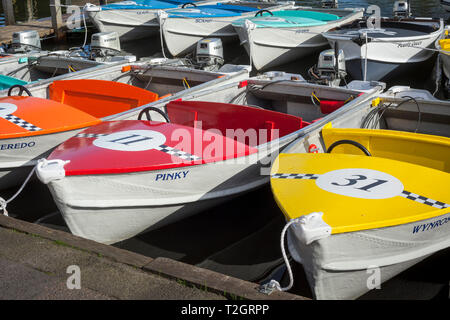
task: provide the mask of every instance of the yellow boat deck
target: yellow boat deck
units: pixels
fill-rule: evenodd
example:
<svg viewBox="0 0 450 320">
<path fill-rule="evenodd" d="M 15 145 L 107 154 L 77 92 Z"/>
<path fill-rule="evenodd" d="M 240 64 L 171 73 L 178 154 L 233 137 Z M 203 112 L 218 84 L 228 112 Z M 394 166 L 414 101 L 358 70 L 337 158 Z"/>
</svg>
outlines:
<svg viewBox="0 0 450 320">
<path fill-rule="evenodd" d="M 340 233 L 399 225 L 440 216 L 450 212 L 450 173 L 449 175 L 450 147 L 449 138 L 404 132 L 384 130 L 350 129 L 333 129 L 330 124 L 321 131 L 327 148 L 334 142 L 344 139 L 358 141 L 371 152 L 372 156 L 363 155 L 359 149 L 351 145 L 339 145 L 331 153 L 311 154 L 280 154 L 272 168 L 271 177 L 271 185 L 276 201 L 288 220 L 315 212 L 323 212 L 323 219 L 332 229 L 332 233 Z"/>
</svg>

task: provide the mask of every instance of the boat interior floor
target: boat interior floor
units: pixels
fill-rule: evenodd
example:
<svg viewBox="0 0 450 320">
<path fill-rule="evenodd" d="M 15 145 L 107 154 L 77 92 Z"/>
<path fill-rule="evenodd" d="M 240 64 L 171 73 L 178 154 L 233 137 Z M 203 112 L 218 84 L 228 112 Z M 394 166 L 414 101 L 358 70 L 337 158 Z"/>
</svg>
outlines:
<svg viewBox="0 0 450 320">
<path fill-rule="evenodd" d="M 450 108 L 445 104 L 435 101 L 424 101 L 410 97 L 405 99 L 388 99 L 376 107 L 371 109 L 363 119 L 361 128 L 376 128 L 394 130 L 441 136 L 446 137 L 450 137 Z"/>
<path fill-rule="evenodd" d="M 432 21 L 428 20 L 428 24 L 423 23 L 423 24 L 411 22 L 390 21 L 382 20 L 380 25 L 381 29 L 367 29 L 367 23 L 363 20 L 358 20 L 353 23 L 348 25 L 343 26 L 330 30 L 337 34 L 349 34 L 354 32 L 358 33 L 359 30 L 367 32 L 369 37 L 395 38 L 402 37 L 407 37 L 422 36 L 436 31 L 439 25 L 432 24 Z"/>
<path fill-rule="evenodd" d="M 267 134 L 263 136 L 259 134 L 255 135 L 255 139 L 246 138 L 245 144 L 251 147 L 257 146 L 261 144 L 289 134 L 311 124 L 302 120 L 302 118 L 286 114 L 258 108 L 246 106 L 224 103 L 197 101 L 172 101 L 166 105 L 166 110 L 171 123 L 177 124 L 194 128 L 198 128 L 200 121 L 202 130 L 218 130 L 224 136 L 230 136 L 229 130 L 241 130 L 245 133 L 252 129 L 259 130 L 264 130 Z M 264 138 L 266 141 L 259 141 Z"/>
<path fill-rule="evenodd" d="M 248 105 L 296 116 L 302 118 L 304 124 L 308 124 L 312 123 L 320 119 L 341 107 L 361 94 L 360 92 L 348 90 L 336 92 L 327 88 L 320 88 L 316 91 L 314 88 L 295 86 L 290 87 L 289 84 L 285 87 L 283 81 L 275 81 L 262 84 L 249 84 L 246 89 L 227 101 L 229 103 Z"/>
</svg>

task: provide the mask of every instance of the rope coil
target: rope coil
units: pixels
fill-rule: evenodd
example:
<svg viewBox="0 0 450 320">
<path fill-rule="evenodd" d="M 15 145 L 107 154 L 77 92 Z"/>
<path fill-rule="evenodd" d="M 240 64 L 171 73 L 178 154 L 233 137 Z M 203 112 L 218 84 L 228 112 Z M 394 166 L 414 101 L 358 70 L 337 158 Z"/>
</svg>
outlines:
<svg viewBox="0 0 450 320">
<path fill-rule="evenodd" d="M 282 292 L 290 290 L 293 286 L 294 280 L 292 269 L 288 258 L 286 253 L 284 240 L 287 231 L 290 226 L 296 223 L 299 223 L 301 218 L 296 218 L 288 222 L 284 227 L 281 233 L 281 238 L 280 242 L 283 260 L 285 262 L 289 277 L 290 280 L 288 286 L 282 288 L 280 284 L 277 280 L 273 279 L 269 282 L 259 287 L 259 291 L 266 294 L 270 295 L 273 291 L 277 290 Z"/>
</svg>

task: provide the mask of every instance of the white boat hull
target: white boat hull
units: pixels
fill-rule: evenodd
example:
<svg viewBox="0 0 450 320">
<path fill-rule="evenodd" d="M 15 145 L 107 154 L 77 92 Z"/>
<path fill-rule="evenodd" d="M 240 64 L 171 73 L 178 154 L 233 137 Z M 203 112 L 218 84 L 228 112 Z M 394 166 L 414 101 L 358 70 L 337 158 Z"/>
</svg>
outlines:
<svg viewBox="0 0 450 320">
<path fill-rule="evenodd" d="M 234 26 L 235 29 L 239 36 L 241 44 L 243 44 L 252 61 L 254 67 L 258 70 L 263 70 L 291 62 L 324 49 L 328 46 L 328 41 L 320 34 L 331 29 L 359 18 L 362 16 L 362 11 L 358 13 L 334 22 L 330 22 L 325 25 L 299 28 L 257 28 L 251 29 L 244 26 Z"/>
<path fill-rule="evenodd" d="M 205 38 L 213 37 L 221 39 L 223 43 L 227 43 L 238 40 L 238 35 L 235 29 L 231 24 L 234 20 L 247 17 L 253 17 L 257 12 L 249 12 L 239 16 L 227 17 L 182 18 L 172 17 L 160 18 L 161 32 L 168 50 L 172 56 L 182 56 L 187 54 L 193 52 L 196 47 L 197 42 Z M 293 7 L 293 3 L 284 3 L 284 4 L 269 6 L 266 8 L 272 11 L 277 11 L 283 9 L 288 9 Z M 170 13 L 176 15 L 176 11 Z M 267 6 L 262 5 L 263 8 Z"/>
<path fill-rule="evenodd" d="M 91 175 L 69 176 L 59 180 L 51 181 L 48 185 L 56 203 L 72 233 L 79 236 L 103 243 L 110 244 L 124 240 L 150 229 L 159 227 L 187 217 L 197 212 L 268 183 L 270 176 L 261 174 L 261 165 L 257 160 L 266 157 L 294 139 L 295 135 L 286 138 L 280 145 L 275 144 L 267 149 L 260 149 L 260 152 L 249 156 L 215 163 L 155 171 L 108 175 Z M 178 177 L 174 180 L 164 180 L 163 174 L 174 174 Z"/>
<path fill-rule="evenodd" d="M 356 299 L 370 290 L 382 287 L 382 283 L 388 280 L 434 253 L 448 247 L 450 243 L 448 235 L 450 231 L 450 212 L 441 216 L 429 219 L 391 227 L 354 232 L 335 234 L 313 242 L 308 245 L 303 244 L 291 229 L 288 232 L 288 248 L 293 258 L 303 265 L 309 283 L 316 299 Z M 381 276 L 377 284 L 377 272 Z"/>
<path fill-rule="evenodd" d="M 349 39 L 344 39 L 338 36 L 325 35 L 333 49 L 337 41 L 338 48 L 344 51 L 345 58 L 347 67 L 347 71 L 353 79 L 370 81 L 373 80 L 383 80 L 395 72 L 399 67 L 408 65 L 412 67 L 416 64 L 425 62 L 433 56 L 434 51 L 428 49 L 433 48 L 436 40 L 441 37 L 442 32 L 442 28 L 437 31 L 425 36 L 394 38 L 387 38 L 386 42 L 381 39 L 373 39 L 367 43 L 358 44 Z M 367 72 L 366 69 L 366 59 L 367 61 Z M 366 79 L 363 78 L 366 72 Z"/>
<path fill-rule="evenodd" d="M 237 17 L 215 18 L 210 19 L 206 18 L 191 19 L 177 18 L 168 18 L 161 21 L 161 27 L 165 45 L 172 56 L 183 56 L 194 51 L 199 40 L 210 37 L 219 38 L 225 43 L 237 40 L 238 36 L 231 23 Z"/>
<path fill-rule="evenodd" d="M 19 185 L 23 182 L 27 175 L 36 164 L 38 159 L 47 157 L 54 148 L 83 129 L 64 132 L 20 138 L 8 139 L 0 139 L 0 190 L 5 189 Z M 163 75 L 169 79 L 176 78 L 175 74 L 181 74 L 185 73 L 188 78 L 202 83 L 188 89 L 182 90 L 179 84 L 170 86 L 166 84 L 159 85 L 157 88 L 161 95 L 169 93 L 173 95 L 166 102 L 200 91 L 210 89 L 249 78 L 247 70 L 236 68 L 236 71 L 232 73 L 223 73 L 221 77 L 215 78 L 222 73 L 209 72 L 181 67 L 167 67 L 161 70 L 159 74 Z M 55 80 L 80 79 L 116 80 L 123 76 L 122 69 L 123 64 L 119 62 L 108 66 L 104 65 L 74 73 L 62 75 L 57 78 L 46 80 L 32 84 L 26 85 L 34 97 L 48 98 L 48 85 Z M 135 120 L 142 108 L 137 108 L 125 112 L 108 117 L 108 120 L 127 120 L 131 119 Z M 8 89 L 0 91 L 0 96 L 6 96 Z M 158 70 L 155 66 L 154 72 L 158 75 Z M 169 92 L 163 92 L 163 90 L 169 90 Z M 157 106 L 160 108 L 165 104 Z M 156 104 L 161 103 L 157 101 Z"/>
<path fill-rule="evenodd" d="M 158 10 L 111 10 L 89 11 L 88 9 L 87 13 L 90 19 L 98 30 L 101 32 L 117 32 L 121 42 L 124 42 L 139 39 L 157 35 L 159 31 L 159 23 L 157 17 Z"/>
<path fill-rule="evenodd" d="M 81 129 L 52 134 L 34 136 L 8 139 L 2 139 L 0 142 L 0 190 L 6 189 L 15 186 L 19 183 L 23 182 L 28 174 L 36 164 L 38 159 L 47 157 L 54 148 L 64 141 L 68 139 L 83 129 Z"/>
</svg>

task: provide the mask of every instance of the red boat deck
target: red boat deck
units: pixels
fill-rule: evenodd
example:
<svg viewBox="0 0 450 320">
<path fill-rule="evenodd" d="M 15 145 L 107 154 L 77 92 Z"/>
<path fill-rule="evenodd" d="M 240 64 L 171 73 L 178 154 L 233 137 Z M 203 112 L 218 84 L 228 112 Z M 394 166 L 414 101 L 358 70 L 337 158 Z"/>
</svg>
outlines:
<svg viewBox="0 0 450 320">
<path fill-rule="evenodd" d="M 166 169 L 215 162 L 246 156 L 258 152 L 257 145 L 277 138 L 278 134 L 275 130 L 279 130 L 281 136 L 297 131 L 304 125 L 301 118 L 293 116 L 251 107 L 219 103 L 191 101 L 170 102 L 166 107 L 171 123 L 140 120 L 133 120 L 105 122 L 85 130 L 67 141 L 54 150 L 49 159 L 71 160 L 65 165 L 66 175 L 107 174 Z"/>
</svg>

